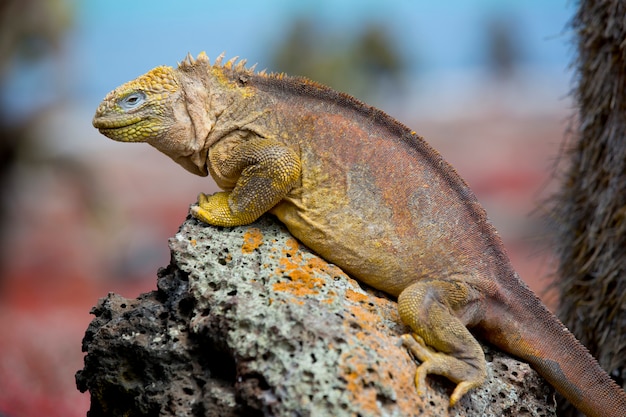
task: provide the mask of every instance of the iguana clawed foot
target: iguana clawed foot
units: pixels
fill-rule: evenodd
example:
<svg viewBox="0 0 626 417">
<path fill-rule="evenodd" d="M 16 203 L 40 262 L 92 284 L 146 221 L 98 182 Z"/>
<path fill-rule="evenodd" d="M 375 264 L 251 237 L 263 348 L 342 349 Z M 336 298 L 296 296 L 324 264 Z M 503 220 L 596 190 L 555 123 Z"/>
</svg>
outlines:
<svg viewBox="0 0 626 417">
<path fill-rule="evenodd" d="M 463 370 L 467 371 L 468 364 L 447 354 L 438 352 L 427 346 L 423 339 L 418 335 L 414 333 L 400 336 L 404 346 L 422 363 L 418 366 L 415 377 L 415 384 L 417 389 L 418 395 L 423 396 L 426 384 L 426 376 L 429 374 L 435 374 L 445 376 L 457 384 L 450 398 L 450 407 L 452 407 L 471 389 L 481 385 L 484 381 L 484 376 L 480 372 L 474 376 L 474 380 L 458 380 L 459 370 Z M 466 372 L 468 376 L 474 372 Z"/>
<path fill-rule="evenodd" d="M 230 192 L 217 192 L 211 195 L 200 193 L 198 197 L 198 204 L 191 207 L 191 213 L 196 219 L 215 226 L 224 226 L 229 227 L 242 225 L 250 223 L 255 220 L 244 213 L 239 215 L 231 210 L 229 200 Z"/>
</svg>

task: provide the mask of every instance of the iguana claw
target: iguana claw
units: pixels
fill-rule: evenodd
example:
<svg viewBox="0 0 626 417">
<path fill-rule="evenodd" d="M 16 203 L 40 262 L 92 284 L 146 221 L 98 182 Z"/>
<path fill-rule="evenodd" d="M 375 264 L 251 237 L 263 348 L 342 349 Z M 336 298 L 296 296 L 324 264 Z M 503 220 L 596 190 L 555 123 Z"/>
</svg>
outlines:
<svg viewBox="0 0 626 417">
<path fill-rule="evenodd" d="M 455 380 L 447 373 L 452 358 L 448 355 L 435 351 L 426 345 L 422 337 L 414 333 L 408 334 L 400 336 L 404 345 L 421 363 L 416 370 L 415 383 L 418 395 L 422 396 L 426 385 L 426 376 L 430 373 L 443 375 L 448 377 L 458 383 L 450 398 L 449 404 L 451 408 L 470 390 L 478 386 L 483 382 L 482 378 L 475 380 L 461 381 Z"/>
</svg>

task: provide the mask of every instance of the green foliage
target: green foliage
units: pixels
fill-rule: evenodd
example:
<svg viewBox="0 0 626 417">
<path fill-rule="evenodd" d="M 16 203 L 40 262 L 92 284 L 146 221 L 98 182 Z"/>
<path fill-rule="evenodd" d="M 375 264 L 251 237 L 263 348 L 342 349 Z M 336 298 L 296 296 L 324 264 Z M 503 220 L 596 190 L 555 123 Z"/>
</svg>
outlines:
<svg viewBox="0 0 626 417">
<path fill-rule="evenodd" d="M 385 27 L 375 24 L 368 24 L 352 36 L 347 36 L 343 33 L 322 31 L 313 21 L 307 18 L 297 19 L 288 31 L 284 41 L 276 50 L 272 63 L 275 70 L 293 75 L 302 75 L 365 100 L 382 95 L 400 91 L 404 85 L 406 64 L 404 59 Z"/>
</svg>

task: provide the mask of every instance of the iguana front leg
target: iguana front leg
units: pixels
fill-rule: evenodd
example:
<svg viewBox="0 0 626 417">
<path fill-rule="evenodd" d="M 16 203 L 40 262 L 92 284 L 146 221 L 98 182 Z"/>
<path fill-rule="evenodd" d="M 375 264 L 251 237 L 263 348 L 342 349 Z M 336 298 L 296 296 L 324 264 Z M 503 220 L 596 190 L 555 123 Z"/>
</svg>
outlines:
<svg viewBox="0 0 626 417">
<path fill-rule="evenodd" d="M 282 143 L 274 140 L 248 136 L 219 141 L 209 150 L 209 161 L 211 174 L 219 185 L 225 188 L 234 183 L 232 190 L 220 192 L 211 195 L 199 194 L 198 205 L 193 207 L 191 211 L 194 217 L 209 224 L 219 226 L 237 226 L 252 223 L 284 198 L 300 179 L 300 160 L 296 152 Z"/>
<path fill-rule="evenodd" d="M 418 281 L 405 289 L 398 297 L 398 309 L 403 322 L 411 328 L 413 333 L 402 336 L 403 343 L 421 363 L 417 370 L 415 381 L 418 392 L 423 392 L 427 374 L 436 374 L 444 376 L 458 384 L 450 398 L 450 406 L 454 406 L 467 391 L 482 384 L 486 377 L 486 363 L 483 350 L 466 326 L 479 320 L 481 301 L 483 297 L 476 289 L 464 282 L 432 279 L 431 280 Z"/>
</svg>

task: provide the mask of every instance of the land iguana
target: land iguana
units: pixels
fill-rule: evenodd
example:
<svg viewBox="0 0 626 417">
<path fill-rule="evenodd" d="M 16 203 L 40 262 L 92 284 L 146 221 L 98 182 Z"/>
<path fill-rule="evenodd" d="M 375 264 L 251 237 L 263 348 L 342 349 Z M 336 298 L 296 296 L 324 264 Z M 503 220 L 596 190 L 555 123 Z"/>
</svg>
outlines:
<svg viewBox="0 0 626 417">
<path fill-rule="evenodd" d="M 486 361 L 480 345 L 468 329 L 486 341 L 526 361 L 587 416 L 626 417 L 626 395 L 579 342 L 522 281 L 512 267 L 499 236 L 471 190 L 450 165 L 417 134 L 383 112 L 346 95 L 306 79 L 255 71 L 236 58 L 223 63 L 223 54 L 212 64 L 203 52 L 195 60 L 190 54 L 175 68 L 162 65 L 110 92 L 98 108 L 92 123 L 102 134 L 116 141 L 149 143 L 195 175 L 211 176 L 223 191 L 210 195 L 200 194 L 191 214 L 210 225 L 231 226 L 250 224 L 267 211 L 275 215 L 301 242 L 360 281 L 398 298 L 399 317 L 412 330 L 402 341 L 421 363 L 414 378 L 418 391 L 424 390 L 426 374 L 441 374 L 457 384 L 449 400 L 452 407 L 469 390 L 482 384 L 486 377 Z"/>
</svg>

